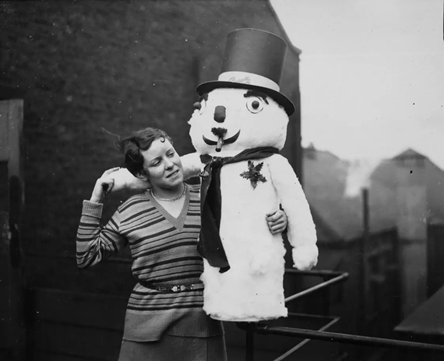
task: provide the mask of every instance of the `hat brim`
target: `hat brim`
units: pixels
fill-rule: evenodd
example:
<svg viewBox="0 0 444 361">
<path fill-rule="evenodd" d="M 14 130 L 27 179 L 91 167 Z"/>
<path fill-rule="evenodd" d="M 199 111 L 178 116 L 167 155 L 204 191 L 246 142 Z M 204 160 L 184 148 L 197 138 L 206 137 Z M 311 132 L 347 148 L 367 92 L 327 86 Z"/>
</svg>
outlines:
<svg viewBox="0 0 444 361">
<path fill-rule="evenodd" d="M 210 81 L 201 84 L 197 86 L 196 90 L 199 95 L 202 95 L 211 91 L 217 88 L 222 88 L 251 89 L 258 90 L 265 93 L 271 97 L 279 104 L 283 106 L 288 116 L 290 116 L 294 113 L 295 109 L 294 104 L 286 96 L 279 92 L 271 89 L 259 86 L 243 83 L 232 82 L 226 81 Z"/>
</svg>

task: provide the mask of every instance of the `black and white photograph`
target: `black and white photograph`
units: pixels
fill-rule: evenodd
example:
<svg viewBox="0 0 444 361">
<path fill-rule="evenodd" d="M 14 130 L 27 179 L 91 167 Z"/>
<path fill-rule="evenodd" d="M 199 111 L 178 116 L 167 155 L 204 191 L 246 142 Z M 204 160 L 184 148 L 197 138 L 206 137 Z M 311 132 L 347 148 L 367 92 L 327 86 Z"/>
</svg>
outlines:
<svg viewBox="0 0 444 361">
<path fill-rule="evenodd" d="M 444 45 L 444 0 L 12 0 L 0 2 L 0 361 L 444 361 Z"/>
</svg>

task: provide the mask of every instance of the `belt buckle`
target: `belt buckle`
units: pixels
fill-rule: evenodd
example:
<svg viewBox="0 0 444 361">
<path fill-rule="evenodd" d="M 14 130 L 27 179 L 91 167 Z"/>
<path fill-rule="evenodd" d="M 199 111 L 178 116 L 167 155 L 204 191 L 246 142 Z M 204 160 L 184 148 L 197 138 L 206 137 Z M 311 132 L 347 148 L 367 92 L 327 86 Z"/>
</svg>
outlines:
<svg viewBox="0 0 444 361">
<path fill-rule="evenodd" d="M 176 285 L 171 288 L 171 291 L 175 293 L 177 292 L 181 292 L 187 290 L 187 286 L 183 285 Z"/>
</svg>

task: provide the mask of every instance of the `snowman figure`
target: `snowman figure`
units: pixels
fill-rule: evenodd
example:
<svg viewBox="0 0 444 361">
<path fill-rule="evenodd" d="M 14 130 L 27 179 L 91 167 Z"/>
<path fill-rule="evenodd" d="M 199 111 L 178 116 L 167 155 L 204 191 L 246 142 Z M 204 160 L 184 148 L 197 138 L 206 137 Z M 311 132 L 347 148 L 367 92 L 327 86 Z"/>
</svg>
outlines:
<svg viewBox="0 0 444 361">
<path fill-rule="evenodd" d="M 279 152 L 285 144 L 289 116 L 295 111 L 292 102 L 278 90 L 287 44 L 276 35 L 258 29 L 240 29 L 229 33 L 221 71 L 217 81 L 206 82 L 196 87 L 200 98 L 189 122 L 192 143 L 203 162 L 201 200 L 202 227 L 198 247 L 204 259 L 204 271 L 201 278 L 204 284 L 204 309 L 212 318 L 224 321 L 249 322 L 274 319 L 287 316 L 283 286 L 285 249 L 281 233 L 274 235 L 269 232 L 264 215 L 283 207 L 288 219 L 288 239 L 292 247 L 292 256 L 295 268 L 306 271 L 316 265 L 318 255 L 316 230 L 304 192 L 291 165 Z"/>
</svg>

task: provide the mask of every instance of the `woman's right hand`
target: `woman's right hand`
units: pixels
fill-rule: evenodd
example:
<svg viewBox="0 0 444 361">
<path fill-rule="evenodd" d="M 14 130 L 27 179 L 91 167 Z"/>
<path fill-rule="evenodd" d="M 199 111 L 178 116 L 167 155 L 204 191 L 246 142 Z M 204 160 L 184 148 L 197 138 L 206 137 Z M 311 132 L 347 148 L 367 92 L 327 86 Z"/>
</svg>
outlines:
<svg viewBox="0 0 444 361">
<path fill-rule="evenodd" d="M 136 191 L 145 190 L 150 187 L 150 183 L 137 178 L 130 173 L 126 168 L 115 167 L 108 170 L 103 173 L 103 174 L 96 182 L 90 201 L 101 203 L 105 197 L 108 193 L 115 192 L 124 189 Z"/>
<path fill-rule="evenodd" d="M 114 180 L 113 173 L 119 170 L 121 167 L 115 167 L 105 171 L 100 178 L 96 181 L 90 200 L 91 202 L 102 203 L 106 195 L 111 192 L 114 186 Z"/>
</svg>

